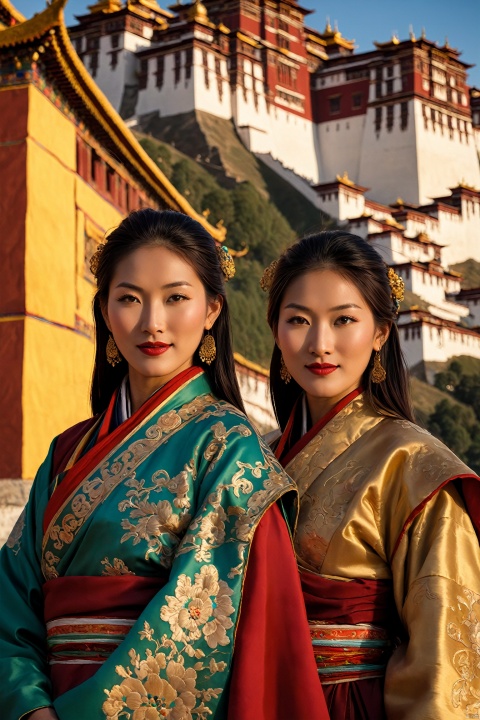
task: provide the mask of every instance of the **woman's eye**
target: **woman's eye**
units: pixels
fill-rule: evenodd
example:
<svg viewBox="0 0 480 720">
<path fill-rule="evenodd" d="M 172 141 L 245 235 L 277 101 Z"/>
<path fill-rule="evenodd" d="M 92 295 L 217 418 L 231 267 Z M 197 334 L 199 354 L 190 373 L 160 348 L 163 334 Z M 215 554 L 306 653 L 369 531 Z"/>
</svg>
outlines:
<svg viewBox="0 0 480 720">
<path fill-rule="evenodd" d="M 356 322 L 355 318 L 348 316 L 340 316 L 340 317 L 336 319 L 335 323 L 339 325 L 347 325 L 353 322 Z"/>
<path fill-rule="evenodd" d="M 179 294 L 173 294 L 168 298 L 168 302 L 170 302 L 175 303 L 183 301 L 181 300 L 186 300 L 188 299 L 185 295 Z"/>
<path fill-rule="evenodd" d="M 118 301 L 121 302 L 126 303 L 130 303 L 139 302 L 138 298 L 135 296 L 129 294 L 125 294 L 118 298 Z"/>
<path fill-rule="evenodd" d="M 290 318 L 286 321 L 290 324 L 308 324 L 308 322 L 304 317 L 300 316 L 294 316 Z"/>
</svg>

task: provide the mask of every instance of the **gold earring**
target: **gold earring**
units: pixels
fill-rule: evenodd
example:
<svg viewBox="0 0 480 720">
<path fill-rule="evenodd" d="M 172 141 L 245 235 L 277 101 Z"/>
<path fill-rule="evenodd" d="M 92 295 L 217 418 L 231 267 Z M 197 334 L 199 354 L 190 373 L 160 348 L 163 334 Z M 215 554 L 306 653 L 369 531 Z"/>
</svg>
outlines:
<svg viewBox="0 0 480 720">
<path fill-rule="evenodd" d="M 107 343 L 106 350 L 106 354 L 108 363 L 113 367 L 117 364 L 121 362 L 122 358 L 114 339 L 112 335 L 110 335 Z"/>
<path fill-rule="evenodd" d="M 280 377 L 286 385 L 287 384 L 288 384 L 292 378 L 292 377 L 285 364 L 283 357 L 283 355 L 281 355 L 280 366 Z"/>
<path fill-rule="evenodd" d="M 374 358 L 374 362 L 373 367 L 371 374 L 371 381 L 376 384 L 383 382 L 386 378 L 387 373 L 384 367 L 382 366 L 380 356 L 380 351 L 376 351 Z"/>
<path fill-rule="evenodd" d="M 211 334 L 207 332 L 203 339 L 198 351 L 199 357 L 201 361 L 209 365 L 215 360 L 216 356 L 216 347 L 214 338 Z"/>
</svg>

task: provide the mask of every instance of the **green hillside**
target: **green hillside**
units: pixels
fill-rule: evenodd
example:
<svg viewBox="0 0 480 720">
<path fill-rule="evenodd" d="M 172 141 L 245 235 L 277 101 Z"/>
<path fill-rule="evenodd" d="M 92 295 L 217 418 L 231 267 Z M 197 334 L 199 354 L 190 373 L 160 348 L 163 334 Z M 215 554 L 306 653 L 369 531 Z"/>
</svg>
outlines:
<svg viewBox="0 0 480 720">
<path fill-rule="evenodd" d="M 460 263 L 451 266 L 453 270 L 462 274 L 462 288 L 467 289 L 480 287 L 480 262 L 473 259 L 470 259 Z"/>
</svg>

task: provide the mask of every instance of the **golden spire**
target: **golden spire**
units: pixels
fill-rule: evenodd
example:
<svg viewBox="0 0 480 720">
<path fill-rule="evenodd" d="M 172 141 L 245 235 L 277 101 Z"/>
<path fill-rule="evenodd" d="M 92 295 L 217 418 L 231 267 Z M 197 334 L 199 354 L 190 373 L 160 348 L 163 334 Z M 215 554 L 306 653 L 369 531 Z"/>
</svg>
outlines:
<svg viewBox="0 0 480 720">
<path fill-rule="evenodd" d="M 148 10 L 151 10 L 157 12 L 162 12 L 161 8 L 156 0 L 127 0 L 127 6 L 130 7 L 140 6 Z"/>
<path fill-rule="evenodd" d="M 189 21 L 208 21 L 208 13 L 206 8 L 204 4 L 200 0 L 196 0 L 192 6 L 189 10 L 187 16 Z"/>
<path fill-rule="evenodd" d="M 102 0 L 92 5 L 88 6 L 88 10 L 92 13 L 97 13 L 101 12 L 106 13 L 116 12 L 122 8 L 121 0 Z"/>
</svg>

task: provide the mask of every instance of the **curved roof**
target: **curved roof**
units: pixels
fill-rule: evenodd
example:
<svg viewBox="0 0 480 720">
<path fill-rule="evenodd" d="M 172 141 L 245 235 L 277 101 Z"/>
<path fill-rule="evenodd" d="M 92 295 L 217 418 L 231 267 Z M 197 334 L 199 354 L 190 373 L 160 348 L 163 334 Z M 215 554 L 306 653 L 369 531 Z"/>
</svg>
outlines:
<svg viewBox="0 0 480 720">
<path fill-rule="evenodd" d="M 78 118 L 82 120 L 98 141 L 133 174 L 151 194 L 160 198 L 171 208 L 187 214 L 202 224 L 218 242 L 223 242 L 227 229 L 210 225 L 203 215 L 196 212 L 142 148 L 132 133 L 93 80 L 72 46 L 64 21 L 63 10 L 68 0 L 54 0 L 42 12 L 25 21 L 6 28 L 0 32 L 0 50 L 8 48 L 28 49 L 32 51 L 32 58 L 40 63 L 47 76 L 52 79 Z M 0 0 L 0 6 L 6 4 L 8 0 Z"/>
<path fill-rule="evenodd" d="M 24 21 L 25 17 L 13 6 L 9 0 L 0 0 L 0 28 L 3 26 L 10 26 Z"/>
</svg>

